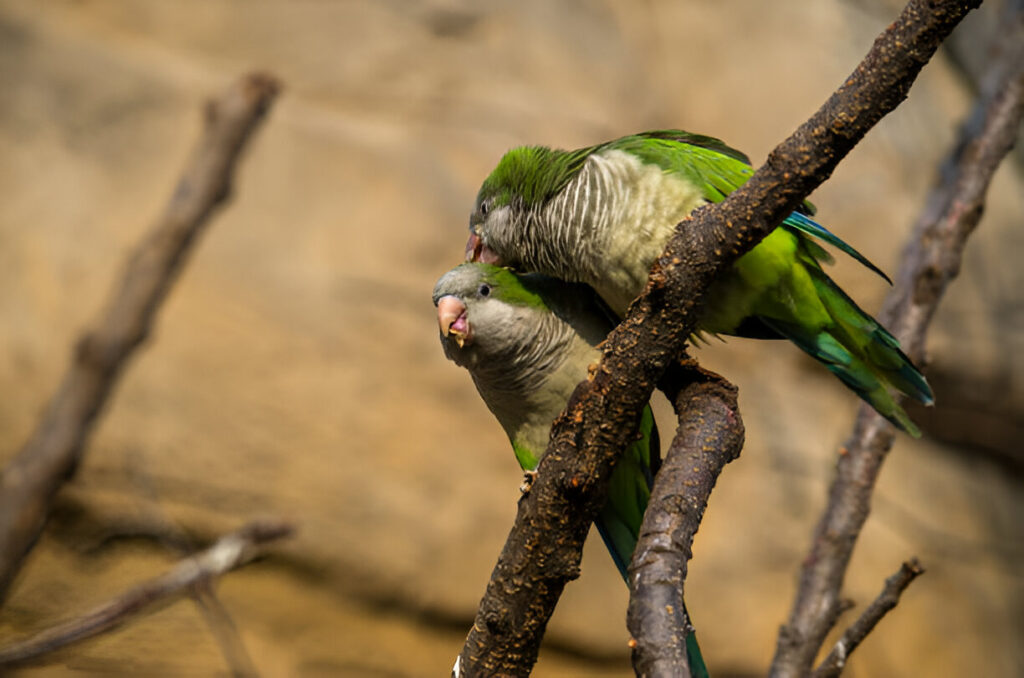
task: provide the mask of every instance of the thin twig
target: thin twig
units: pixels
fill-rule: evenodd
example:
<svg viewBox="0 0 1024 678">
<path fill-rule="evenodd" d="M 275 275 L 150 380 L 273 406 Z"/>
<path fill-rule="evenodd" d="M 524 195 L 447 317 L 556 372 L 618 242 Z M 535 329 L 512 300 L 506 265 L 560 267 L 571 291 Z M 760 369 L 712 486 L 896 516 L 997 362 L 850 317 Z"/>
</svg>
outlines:
<svg viewBox="0 0 1024 678">
<path fill-rule="evenodd" d="M 923 362 L 926 330 L 948 285 L 958 275 L 966 241 L 981 218 L 985 195 L 994 172 L 1013 145 L 1024 111 L 1024 43 L 1021 21 L 1009 23 L 1004 37 L 1018 42 L 1002 53 L 1011 55 L 994 66 L 1000 74 L 982 96 L 945 165 L 936 188 L 930 194 L 904 253 L 899 275 L 878 319 L 890 328 L 913 360 Z M 861 407 L 851 436 L 842 448 L 826 508 L 815 530 L 810 553 L 803 561 L 799 588 L 787 624 L 781 629 L 770 675 L 776 678 L 806 676 L 826 636 L 836 622 L 840 590 L 854 545 L 869 512 L 871 497 L 881 466 L 894 440 L 894 428 L 869 408 Z"/>
<path fill-rule="evenodd" d="M 193 587 L 209 581 L 249 562 L 259 554 L 261 547 L 270 542 L 291 535 L 294 530 L 290 524 L 278 521 L 257 521 L 219 539 L 211 547 L 196 555 L 182 560 L 167 573 L 134 588 L 82 616 L 59 624 L 22 641 L 0 649 L 0 668 L 24 663 L 66 646 L 111 630 L 158 604 L 166 604 L 181 596 L 191 594 Z"/>
<path fill-rule="evenodd" d="M 744 429 L 739 417 L 736 388 L 718 375 L 705 371 L 691 363 L 682 368 L 670 370 L 660 384 L 674 404 L 679 421 L 676 434 L 657 473 L 629 571 L 631 593 L 626 622 L 631 635 L 632 659 L 636 675 L 651 678 L 688 678 L 691 674 L 686 648 L 686 636 L 693 631 L 683 603 L 683 591 L 693 539 L 700 524 L 710 494 L 724 465 L 739 457 L 744 437 Z"/>
<path fill-rule="evenodd" d="M 232 616 L 218 596 L 209 579 L 198 583 L 193 588 L 192 595 L 219 647 L 233 678 L 258 678 L 259 673 L 251 657 L 242 640 Z"/>
<path fill-rule="evenodd" d="M 649 400 L 658 379 L 681 352 L 699 317 L 703 294 L 716 276 L 778 225 L 836 166 L 871 127 L 905 98 L 914 79 L 952 29 L 981 0 L 912 0 L 893 24 L 883 32 L 858 68 L 814 115 L 771 153 L 765 165 L 721 204 L 699 208 L 682 223 L 654 266 L 644 294 L 632 304 L 626 318 L 605 341 L 601 361 L 591 379 L 579 385 L 565 412 L 553 423 L 551 439 L 530 492 L 521 500 L 517 518 L 489 582 L 472 627 L 452 672 L 457 675 L 525 675 L 531 671 L 548 621 L 566 583 L 578 576 L 582 545 L 592 521 L 606 498 L 608 478 L 620 453 L 635 436 L 640 411 Z"/>
<path fill-rule="evenodd" d="M 235 678 L 258 678 L 259 673 L 247 650 L 232 616 L 220 599 L 210 580 L 193 586 L 192 597 L 222 653 L 231 675 Z M 158 529 L 151 533 L 160 543 L 180 556 L 194 554 L 199 548 L 195 540 L 182 525 L 168 516 L 160 504 L 159 495 L 150 475 L 140 463 L 131 463 L 128 470 L 133 483 L 148 498 L 145 507 L 152 517 L 153 523 Z M 133 455 L 130 461 L 141 462 L 140 455 Z"/>
<path fill-rule="evenodd" d="M 911 582 L 925 571 L 915 557 L 910 562 L 904 562 L 899 570 L 887 579 L 881 593 L 851 626 L 847 629 L 826 658 L 812 674 L 812 678 L 838 678 L 849 656 L 889 611 L 896 607 L 903 592 Z"/>
<path fill-rule="evenodd" d="M 224 203 L 230 192 L 233 172 L 241 152 L 276 95 L 279 87 L 274 79 L 261 73 L 246 76 L 205 107 L 205 130 L 162 216 L 129 258 L 127 268 L 109 300 L 105 310 L 76 344 L 69 368 L 34 433 L 0 475 L 0 603 L 4 599 L 23 560 L 43 529 L 54 494 L 75 472 L 92 427 L 129 358 L 151 330 L 158 309 L 185 261 L 188 250 L 217 207 Z"/>
</svg>

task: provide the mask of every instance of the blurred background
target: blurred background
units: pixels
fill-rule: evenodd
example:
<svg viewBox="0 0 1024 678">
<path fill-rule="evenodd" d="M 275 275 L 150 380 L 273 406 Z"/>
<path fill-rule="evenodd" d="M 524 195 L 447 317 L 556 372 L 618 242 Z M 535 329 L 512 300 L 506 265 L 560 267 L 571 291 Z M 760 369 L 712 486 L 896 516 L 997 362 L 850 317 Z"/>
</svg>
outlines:
<svg viewBox="0 0 1024 678">
<path fill-rule="evenodd" d="M 447 676 L 514 516 L 521 477 L 508 444 L 463 371 L 442 356 L 430 294 L 435 279 L 462 258 L 468 213 L 479 184 L 506 149 L 531 142 L 573 148 L 645 129 L 672 126 L 721 137 L 749 154 L 756 165 L 834 90 L 900 8 L 895 0 L 746 1 L 328 0 L 1 0 L 0 25 L 0 462 L 16 454 L 60 379 L 74 339 L 100 307 L 129 250 L 159 213 L 201 128 L 201 102 L 251 68 L 268 69 L 286 86 L 241 164 L 232 201 L 201 238 L 147 345 L 131 363 L 95 432 L 79 474 L 60 494 L 58 510 L 0 613 L 0 637 L 12 639 L 79 612 L 166 568 L 181 555 L 167 544 L 183 534 L 201 542 L 259 515 L 295 520 L 301 532 L 260 562 L 225 577 L 217 588 L 256 666 L 267 676 Z M 929 374 L 939 405 L 912 413 L 927 432 L 921 441 L 901 435 L 885 469 L 844 592 L 863 609 L 902 560 L 918 555 L 928 571 L 851 660 L 846 676 L 1024 676 L 1024 494 L 1021 483 L 1024 424 L 1024 184 L 1020 154 L 1005 161 L 992 186 L 984 218 L 931 334 Z M 694 547 L 686 595 L 715 678 L 760 675 L 767 665 L 857 400 L 837 381 L 788 344 L 732 340 L 697 355 L 739 385 L 748 441 L 741 458 L 725 469 Z M 922 74 L 906 102 L 867 137 L 812 198 L 824 223 L 890 273 L 973 95 L 1001 2 L 978 11 Z M 229 669 L 197 606 L 185 600 L 18 675 L 225 675 Z M 569 586 L 551 624 L 536 676 L 629 676 L 625 589 L 597 538 L 585 549 L 582 578 Z M 850 261 L 839 261 L 832 274 L 866 309 L 877 309 L 888 287 Z"/>
</svg>

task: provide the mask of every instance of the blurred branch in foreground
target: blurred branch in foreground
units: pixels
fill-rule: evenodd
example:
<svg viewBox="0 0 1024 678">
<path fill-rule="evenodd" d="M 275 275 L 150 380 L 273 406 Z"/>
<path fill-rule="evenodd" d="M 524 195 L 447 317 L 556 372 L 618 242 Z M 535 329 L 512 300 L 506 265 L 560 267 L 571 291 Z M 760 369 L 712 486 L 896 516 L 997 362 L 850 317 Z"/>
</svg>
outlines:
<svg viewBox="0 0 1024 678">
<path fill-rule="evenodd" d="M 1020 51 L 1024 49 L 1024 0 L 1003 0 L 990 4 L 987 12 L 981 12 L 963 27 L 969 30 L 955 32 L 945 46 L 951 62 L 962 75 L 965 82 L 976 96 L 990 90 L 993 82 L 999 79 L 998 69 L 990 68 L 993 63 L 1008 64 L 1014 59 L 1024 58 Z M 1019 129 L 1015 146 L 1017 163 L 1024 169 L 1024 129 Z M 1015 32 L 1017 36 L 1015 40 L 1008 37 Z"/>
<path fill-rule="evenodd" d="M 948 284 L 958 275 L 967 239 L 980 220 L 989 183 L 997 167 L 1012 147 L 1024 113 L 1024 41 L 1020 41 L 1021 23 L 1008 22 L 1000 39 L 1007 42 L 1007 48 L 999 51 L 1000 60 L 991 66 L 998 77 L 990 78 L 941 171 L 938 183 L 931 193 L 905 250 L 896 283 L 878 318 L 898 338 L 908 355 L 919 364 L 923 362 L 925 333 Z M 788 622 L 780 632 L 771 673 L 772 677 L 805 676 L 839 613 L 839 595 L 853 547 L 870 510 L 870 500 L 878 474 L 895 436 L 891 425 L 868 408 L 861 408 L 852 434 L 840 452 L 835 479 L 830 490 L 828 505 L 814 533 L 811 550 L 802 567 L 800 584 Z"/>
<path fill-rule="evenodd" d="M 678 418 L 677 432 L 657 473 L 630 567 L 631 594 L 626 622 L 632 638 L 633 667 L 638 676 L 669 676 L 690 674 L 685 644 L 692 627 L 683 604 L 683 591 L 693 539 L 701 522 L 710 494 L 724 466 L 739 457 L 744 439 L 744 430 L 737 405 L 737 388 L 718 375 L 701 369 L 694 362 L 670 369 L 659 384 L 675 407 Z"/>
<path fill-rule="evenodd" d="M 680 356 L 700 314 L 703 293 L 719 273 L 771 232 L 815 188 L 822 183 L 867 131 L 905 99 L 914 80 L 948 34 L 980 0 L 912 0 L 895 21 L 881 34 L 862 62 L 822 107 L 771 153 L 766 163 L 721 203 L 697 208 L 677 231 L 654 266 L 644 293 L 630 306 L 626 319 L 609 335 L 593 377 L 579 385 L 565 412 L 556 420 L 533 486 L 520 502 L 517 518 L 494 569 L 472 626 L 453 668 L 453 675 L 526 675 L 532 670 L 549 619 L 566 584 L 578 576 L 583 542 L 593 519 L 606 499 L 608 479 L 619 455 L 636 433 L 639 415 L 664 371 Z"/>
<path fill-rule="evenodd" d="M 0 649 L 0 668 L 28 662 L 45 654 L 116 628 L 135 616 L 157 605 L 170 603 L 178 596 L 190 594 L 198 586 L 208 585 L 211 580 L 253 560 L 266 543 L 292 535 L 295 529 L 289 524 L 279 521 L 255 521 L 217 540 L 211 547 L 196 555 L 182 560 L 166 574 L 135 587 L 118 598 L 99 606 L 83 616 L 60 624 L 23 641 Z"/>
<path fill-rule="evenodd" d="M 274 77 L 258 73 L 245 76 L 205 106 L 205 131 L 192 155 L 169 202 L 152 230 L 130 255 L 126 269 L 100 318 L 77 340 L 71 364 L 33 434 L 0 475 L 0 603 L 4 599 L 15 576 L 44 527 L 55 492 L 74 474 L 91 429 L 129 358 L 148 335 L 158 309 L 184 263 L 188 249 L 216 209 L 228 199 L 237 160 L 280 89 Z"/>
</svg>

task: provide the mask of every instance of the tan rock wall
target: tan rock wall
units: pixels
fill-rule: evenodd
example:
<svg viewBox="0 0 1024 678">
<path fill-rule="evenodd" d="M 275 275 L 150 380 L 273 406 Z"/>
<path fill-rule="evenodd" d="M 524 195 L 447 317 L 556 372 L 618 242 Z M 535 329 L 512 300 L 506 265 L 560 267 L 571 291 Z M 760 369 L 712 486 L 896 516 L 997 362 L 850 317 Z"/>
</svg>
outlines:
<svg viewBox="0 0 1024 678">
<path fill-rule="evenodd" d="M 649 127 L 678 126 L 723 137 L 759 161 L 842 81 L 892 15 L 887 7 L 844 2 L 342 2 L 304 1 L 0 1 L 0 400 L 0 460 L 14 454 L 61 375 L 73 337 L 96 311 L 130 247 L 159 210 L 198 130 L 200 101 L 247 69 L 267 68 L 287 87 L 242 164 L 234 200 L 204 237 L 165 307 L 150 343 L 133 362 L 95 435 L 82 470 L 62 498 L 70 524 L 43 539 L 0 617 L 0 636 L 11 637 L 94 603 L 167 565 L 175 555 L 151 540 L 121 540 L 87 551 L 100 534 L 176 526 L 202 536 L 226 530 L 255 515 L 283 515 L 301 524 L 301 534 L 269 561 L 228 577 L 219 588 L 254 659 L 267 675 L 443 675 L 454 658 L 514 514 L 520 476 L 506 442 L 465 375 L 441 355 L 429 295 L 435 278 L 461 258 L 467 215 L 478 184 L 506 148 L 525 142 L 574 147 Z M 901 439 L 885 470 L 873 513 L 848 578 L 847 595 L 865 605 L 902 559 L 917 554 L 929 570 L 851 663 L 849 676 L 1021 675 L 1023 533 L 1020 481 L 1006 466 L 937 442 Z M 786 344 L 731 341 L 701 355 L 739 385 L 749 444 L 721 479 L 696 544 L 687 595 L 715 676 L 750 675 L 766 667 L 841 442 L 856 410 L 853 395 Z M 862 143 L 814 198 L 824 222 L 889 271 L 971 96 L 941 57 L 926 69 L 907 102 Z M 1022 394 L 1024 203 L 1020 168 L 1007 164 L 997 178 L 983 223 L 931 341 L 936 362 L 1007 383 L 996 392 L 1021 412 Z M 553 621 L 537 676 L 629 675 L 624 618 L 626 592 L 598 543 L 587 544 L 582 581 L 570 587 Z M 185 601 L 114 634 L 60 654 L 60 663 L 25 675 L 73 671 L 204 675 L 223 670 L 223 661 L 196 608 Z M 866 308 L 878 308 L 885 286 L 847 261 L 835 275 Z"/>
</svg>

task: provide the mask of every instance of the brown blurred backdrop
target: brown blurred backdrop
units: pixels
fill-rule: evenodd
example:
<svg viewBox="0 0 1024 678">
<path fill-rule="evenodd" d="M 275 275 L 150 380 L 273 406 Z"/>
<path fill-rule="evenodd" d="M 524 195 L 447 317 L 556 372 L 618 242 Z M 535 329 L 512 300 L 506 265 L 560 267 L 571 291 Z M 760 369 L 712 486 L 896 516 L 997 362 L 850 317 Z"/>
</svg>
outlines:
<svg viewBox="0 0 1024 678">
<path fill-rule="evenodd" d="M 300 524 L 301 534 L 263 561 L 226 577 L 218 588 L 255 663 L 266 676 L 447 676 L 514 514 L 520 476 L 506 440 L 462 371 L 442 358 L 429 294 L 435 278 L 461 259 L 468 213 L 478 184 L 505 150 L 522 142 L 574 147 L 649 128 L 676 126 L 721 137 L 749 153 L 756 165 L 841 82 L 900 7 L 892 0 L 661 1 L 277 0 L 1 0 L 0 25 L 0 461 L 10 458 L 27 436 L 67 363 L 71 341 L 98 309 L 129 249 L 159 211 L 199 130 L 201 101 L 247 70 L 266 67 L 286 88 L 242 163 L 233 201 L 204 236 L 160 316 L 156 332 L 128 369 L 46 536 L 32 554 L 0 616 L 0 638 L 11 639 L 93 605 L 175 561 L 167 534 L 208 538 L 256 516 L 284 516 Z M 1024 430 L 1024 182 L 1018 155 L 999 170 L 982 224 L 931 335 L 931 372 L 940 404 L 916 415 L 928 432 L 921 442 L 901 437 L 886 469 L 847 580 L 846 594 L 864 606 L 902 559 L 918 554 L 928 571 L 854 657 L 846 676 L 1015 676 L 1024 674 L 1024 542 L 1020 438 Z M 756 675 L 767 667 L 834 463 L 856 409 L 855 397 L 789 345 L 732 340 L 699 355 L 739 385 L 748 439 L 742 458 L 724 472 L 697 540 L 686 592 L 715 678 Z M 878 126 L 813 197 L 823 222 L 889 272 L 972 97 L 970 59 L 982 59 L 997 1 L 959 29 L 959 51 L 933 60 L 902 107 Z M 226 675 L 226 663 L 195 605 L 183 600 L 120 631 L 53 656 L 56 663 L 22 675 Z M 585 551 L 582 579 L 570 586 L 551 624 L 536 676 L 627 676 L 626 591 L 597 539 Z M 887 287 L 849 261 L 840 261 L 833 274 L 867 309 L 877 309 Z"/>
</svg>

